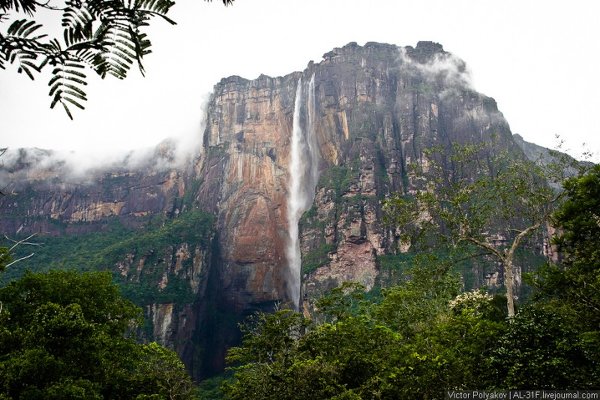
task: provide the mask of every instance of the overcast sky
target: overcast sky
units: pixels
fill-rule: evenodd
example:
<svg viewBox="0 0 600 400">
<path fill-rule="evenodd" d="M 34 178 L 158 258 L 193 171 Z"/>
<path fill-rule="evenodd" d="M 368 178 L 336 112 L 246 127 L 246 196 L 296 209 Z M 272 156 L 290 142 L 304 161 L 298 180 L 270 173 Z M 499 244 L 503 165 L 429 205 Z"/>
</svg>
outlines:
<svg viewBox="0 0 600 400">
<path fill-rule="evenodd" d="M 100 153 L 117 150 L 152 146 L 167 137 L 182 137 L 200 134 L 203 102 L 215 83 L 225 76 L 236 75 L 251 79 L 261 74 L 277 76 L 304 69 L 310 60 L 320 61 L 324 53 L 353 41 L 363 44 L 369 41 L 415 46 L 420 39 L 440 42 L 445 49 L 466 61 L 476 90 L 496 99 L 513 132 L 520 133 L 526 140 L 554 148 L 556 134 L 562 136 L 575 154 L 585 141 L 592 152 L 600 155 L 600 0 L 519 0 L 259 0 L 236 0 L 233 6 L 224 7 L 220 1 L 178 0 L 170 16 L 179 23 L 175 27 L 156 19 L 149 33 L 154 45 L 152 54 L 146 58 L 146 78 L 135 71 L 127 80 L 100 79 L 91 75 L 85 112 L 75 109 L 75 121 L 70 121 L 62 109 L 49 110 L 47 77 L 40 77 L 33 83 L 12 68 L 0 72 L 0 146 L 85 150 Z"/>
</svg>

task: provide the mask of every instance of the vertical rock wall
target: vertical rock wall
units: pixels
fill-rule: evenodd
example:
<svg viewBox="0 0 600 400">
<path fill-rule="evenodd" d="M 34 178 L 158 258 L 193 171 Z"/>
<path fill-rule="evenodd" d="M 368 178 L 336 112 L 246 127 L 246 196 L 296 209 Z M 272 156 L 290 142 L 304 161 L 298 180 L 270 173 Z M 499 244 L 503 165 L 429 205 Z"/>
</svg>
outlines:
<svg viewBox="0 0 600 400">
<path fill-rule="evenodd" d="M 393 191 L 408 193 L 418 187 L 420 181 L 409 170 L 410 163 L 428 166 L 426 150 L 438 146 L 446 149 L 453 144 L 479 143 L 494 140 L 506 148 L 516 151 L 508 125 L 497 109 L 495 101 L 474 91 L 470 86 L 464 62 L 445 52 L 439 44 L 421 41 L 415 48 L 371 43 L 361 47 L 353 43 L 325 54 L 322 63 L 310 63 L 305 71 L 280 78 L 262 76 L 253 81 L 231 76 L 217 84 L 209 106 L 204 159 L 200 161 L 199 175 L 205 180 L 196 200 L 219 215 L 219 242 L 223 264 L 218 269 L 222 300 L 238 311 L 248 311 L 276 301 L 287 302 L 284 251 L 287 238 L 286 203 L 289 187 L 289 157 L 295 89 L 299 76 L 307 83 L 314 74 L 315 97 L 314 124 L 320 155 L 320 179 L 314 205 L 301 222 L 302 249 L 305 269 L 304 290 L 308 298 L 346 280 L 357 280 L 369 287 L 374 286 L 378 271 L 376 256 L 401 250 L 394 235 L 382 227 L 382 200 Z M 450 175 L 455 167 L 450 161 L 442 159 Z"/>
</svg>

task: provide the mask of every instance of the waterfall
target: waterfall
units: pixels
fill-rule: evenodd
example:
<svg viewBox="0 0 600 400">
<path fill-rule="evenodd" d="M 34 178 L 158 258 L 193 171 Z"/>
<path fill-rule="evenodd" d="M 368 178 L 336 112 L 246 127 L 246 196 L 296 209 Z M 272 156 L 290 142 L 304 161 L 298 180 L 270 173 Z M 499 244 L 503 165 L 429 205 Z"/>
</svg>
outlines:
<svg viewBox="0 0 600 400">
<path fill-rule="evenodd" d="M 288 294 L 294 305 L 295 309 L 299 310 L 300 298 L 301 272 L 301 256 L 299 232 L 299 221 L 303 213 L 310 208 L 315 194 L 315 188 L 318 177 L 318 151 L 314 129 L 315 106 L 314 101 L 314 74 L 309 84 L 308 103 L 308 122 L 306 135 L 302 127 L 302 79 L 298 79 L 295 98 L 289 167 L 289 173 L 290 177 L 287 208 L 289 232 L 289 239 L 286 251 L 286 257 L 288 264 Z"/>
<path fill-rule="evenodd" d="M 289 240 L 286 255 L 289 270 L 288 289 L 290 297 L 293 302 L 295 309 L 299 310 L 300 292 L 301 256 L 298 225 L 302 210 L 302 171 L 303 167 L 301 158 L 303 147 L 302 139 L 303 133 L 300 124 L 301 101 L 302 95 L 302 83 L 300 78 L 297 84 L 294 109 L 289 168 L 290 182 L 287 210 L 288 214 Z"/>
</svg>

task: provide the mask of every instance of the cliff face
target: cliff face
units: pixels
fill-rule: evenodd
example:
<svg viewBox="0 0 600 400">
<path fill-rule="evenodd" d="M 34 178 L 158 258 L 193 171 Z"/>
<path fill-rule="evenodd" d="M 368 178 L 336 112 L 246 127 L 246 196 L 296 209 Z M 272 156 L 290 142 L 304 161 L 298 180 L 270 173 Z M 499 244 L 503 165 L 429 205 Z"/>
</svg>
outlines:
<svg viewBox="0 0 600 400">
<path fill-rule="evenodd" d="M 205 153 L 197 162 L 197 176 L 206 182 L 196 195 L 197 203 L 219 216 L 218 230 L 222 261 L 219 271 L 224 300 L 238 310 L 248 309 L 250 305 L 280 300 L 287 301 L 285 256 L 288 227 L 286 199 L 289 195 L 291 135 L 297 82 L 302 81 L 302 131 L 315 130 L 320 157 L 316 166 L 321 175 L 313 208 L 300 224 L 303 259 L 314 262 L 304 282 L 306 294 L 339 284 L 343 280 L 359 280 L 372 288 L 377 274 L 376 256 L 395 250 L 398 245 L 391 232 L 386 232 L 381 225 L 381 200 L 392 191 L 409 192 L 415 188 L 415 178 L 408 170 L 409 163 L 428 163 L 424 150 L 437 146 L 447 147 L 454 143 L 477 143 L 495 138 L 503 147 L 515 149 L 509 128 L 492 99 L 477 93 L 470 88 L 464 64 L 435 43 L 421 42 L 416 48 L 370 43 L 363 47 L 351 44 L 326 54 L 321 64 L 310 63 L 305 71 L 278 78 L 262 76 L 253 81 L 231 76 L 217 84 L 209 107 L 205 141 Z M 314 107 L 312 124 L 308 122 L 309 107 Z M 309 104 L 310 90 L 314 90 L 314 104 Z M 310 79 L 314 79 L 314 89 L 309 88 Z"/>
<path fill-rule="evenodd" d="M 218 271 L 223 300 L 238 312 L 254 307 L 261 307 L 280 300 L 285 292 L 285 247 L 288 229 L 286 215 L 286 206 L 290 139 L 294 103 L 295 81 L 293 76 L 275 79 L 262 76 L 253 82 L 236 77 L 225 79 L 216 85 L 208 111 L 205 138 L 205 152 L 196 163 L 197 179 L 204 180 L 196 196 L 196 203 L 205 210 L 218 215 L 218 229 L 221 264 Z"/>
<path fill-rule="evenodd" d="M 141 276 L 161 293 L 175 280 L 192 290 L 186 300 L 147 298 L 143 300 L 150 325 L 146 335 L 176 348 L 197 377 L 220 366 L 227 343 L 236 337 L 235 322 L 254 310 L 270 310 L 276 302 L 293 303 L 288 259 L 290 242 L 289 205 L 291 172 L 290 167 L 293 129 L 299 129 L 317 144 L 316 158 L 307 154 L 308 138 L 300 155 L 305 164 L 300 177 L 319 176 L 316 185 L 304 183 L 303 188 L 314 201 L 300 221 L 299 235 L 302 260 L 302 291 L 307 309 L 316 295 L 347 280 L 362 282 L 368 288 L 374 287 L 380 273 L 379 256 L 406 250 L 394 232 L 382 226 L 382 200 L 392 192 L 410 193 L 421 184 L 408 166 L 415 162 L 426 168 L 430 161 L 425 149 L 494 140 L 502 147 L 518 153 L 508 126 L 493 100 L 471 89 L 464 63 L 431 42 L 421 42 L 414 48 L 372 43 L 361 46 L 352 43 L 325 54 L 321 63 L 310 63 L 304 71 L 277 78 L 261 76 L 253 81 L 231 76 L 216 84 L 208 108 L 203 142 L 189 165 L 167 168 L 112 169 L 87 178 L 86 184 L 66 182 L 62 176 L 64 166 L 53 164 L 40 169 L 25 157 L 4 171 L 11 194 L 0 199 L 0 231 L 12 235 L 36 232 L 59 236 L 105 231 L 108 221 L 116 220 L 129 228 L 143 228 L 152 217 L 159 216 L 165 221 L 176 221 L 196 209 L 216 217 L 202 244 L 193 238 L 166 239 L 150 248 L 129 252 L 110 265 L 122 278 L 125 285 L 135 285 Z M 447 162 L 449 174 L 456 166 Z"/>
</svg>

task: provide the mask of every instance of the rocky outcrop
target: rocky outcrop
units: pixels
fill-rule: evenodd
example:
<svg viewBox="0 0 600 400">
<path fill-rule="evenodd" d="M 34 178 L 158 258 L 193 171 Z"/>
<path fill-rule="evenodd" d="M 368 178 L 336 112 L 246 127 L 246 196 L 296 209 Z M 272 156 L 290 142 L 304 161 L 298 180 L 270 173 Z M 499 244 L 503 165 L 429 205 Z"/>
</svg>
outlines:
<svg viewBox="0 0 600 400">
<path fill-rule="evenodd" d="M 223 301 L 239 312 L 282 300 L 286 282 L 282 270 L 285 265 L 284 250 L 287 238 L 286 202 L 288 175 L 289 149 L 295 88 L 295 80 L 293 75 L 286 78 L 271 78 L 262 76 L 253 81 L 233 77 L 222 80 L 215 88 L 208 110 L 205 137 L 205 153 L 197 163 L 198 179 L 203 179 L 205 183 L 200 189 L 196 198 L 197 204 L 218 215 L 218 224 L 221 264 L 218 271 Z"/>
<path fill-rule="evenodd" d="M 307 293 L 311 294 L 311 287 L 328 287 L 347 279 L 364 281 L 368 286 L 373 285 L 377 271 L 376 255 L 395 250 L 397 240 L 381 227 L 381 200 L 394 191 L 411 192 L 417 183 L 408 166 L 415 162 L 424 165 L 428 162 L 424 150 L 437 146 L 449 147 L 453 143 L 477 143 L 495 138 L 507 148 L 516 150 L 508 127 L 493 99 L 479 94 L 469 86 L 464 63 L 443 50 L 440 44 L 421 41 L 415 48 L 369 43 L 362 47 L 353 43 L 325 54 L 322 62 L 309 64 L 305 71 L 278 78 L 261 76 L 253 81 L 231 76 L 216 85 L 208 110 L 208 121 L 205 136 L 205 153 L 197 162 L 197 175 L 206 181 L 196 196 L 197 202 L 219 216 L 218 230 L 222 264 L 219 269 L 223 300 L 237 310 L 244 310 L 273 301 L 286 301 L 285 259 L 284 255 L 287 236 L 286 204 L 290 142 L 296 85 L 299 78 L 307 85 L 313 75 L 315 87 L 315 130 L 321 157 L 320 168 L 322 176 L 311 217 L 302 221 L 302 251 L 305 259 L 318 259 L 323 270 L 306 276 Z M 304 130 L 309 129 L 304 115 Z"/>
<path fill-rule="evenodd" d="M 493 99 L 478 93 L 470 85 L 464 62 L 447 53 L 438 43 L 420 42 L 414 48 L 375 43 L 359 46 L 354 42 L 325 54 L 321 63 L 310 62 L 304 71 L 274 78 L 262 75 L 253 81 L 234 76 L 221 80 L 214 88 L 207 110 L 203 142 L 190 163 L 177 167 L 163 148 L 144 168 L 113 168 L 95 172 L 82 181 L 64 180 L 66 164 L 45 164 L 44 168 L 35 168 L 47 154 L 23 155 L 3 172 L 11 194 L 0 199 L 0 229 L 10 235 L 39 232 L 51 235 L 69 235 L 105 229 L 107 220 L 116 219 L 129 227 L 141 227 L 155 215 L 172 222 L 191 210 L 201 210 L 216 217 L 212 242 L 200 246 L 194 239 L 162 244 L 152 252 L 126 254 L 111 267 L 132 286 L 144 276 L 151 276 L 154 287 L 163 292 L 179 279 L 184 280 L 194 296 L 183 301 L 172 298 L 144 303 L 150 325 L 145 334 L 177 349 L 196 377 L 221 367 L 225 347 L 236 338 L 236 322 L 255 310 L 270 310 L 277 302 L 290 303 L 285 249 L 289 239 L 288 211 L 290 147 L 297 86 L 301 78 L 303 106 L 297 108 L 303 131 L 313 130 L 318 146 L 318 180 L 312 208 L 300 220 L 300 236 L 303 265 L 303 292 L 307 303 L 326 290 L 347 281 L 359 281 L 369 288 L 375 286 L 380 273 L 379 256 L 407 250 L 396 233 L 382 224 L 382 201 L 393 192 L 411 193 L 423 184 L 410 167 L 413 163 L 427 168 L 433 156 L 426 150 L 494 140 L 500 147 L 523 155 L 516 146 L 508 126 Z M 457 167 L 451 159 L 439 160 L 450 176 Z M 308 105 L 309 82 L 314 78 L 314 104 Z"/>
</svg>

